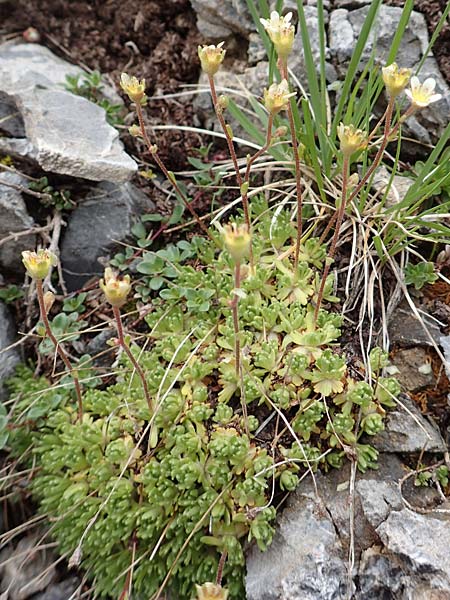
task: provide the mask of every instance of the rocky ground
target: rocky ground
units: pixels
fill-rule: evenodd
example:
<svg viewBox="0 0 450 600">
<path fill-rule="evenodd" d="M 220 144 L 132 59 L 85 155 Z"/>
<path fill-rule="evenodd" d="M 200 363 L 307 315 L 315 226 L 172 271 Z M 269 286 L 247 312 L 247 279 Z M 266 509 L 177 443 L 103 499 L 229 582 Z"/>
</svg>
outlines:
<svg viewBox="0 0 450 600">
<path fill-rule="evenodd" d="M 125 107 L 120 110 L 125 123 L 117 129 L 108 124 L 103 108 L 64 89 L 67 75 L 75 76 L 97 69 L 106 75 L 100 95 L 111 104 L 124 104 L 116 83 L 121 70 L 146 78 L 150 95 L 177 92 L 182 85 L 196 83 L 199 77 L 195 46 L 202 40 L 226 41 L 230 50 L 217 84 L 226 87 L 241 85 L 259 94 L 264 86 L 267 66 L 263 51 L 243 0 L 227 0 L 217 3 L 206 0 L 184 0 L 138 2 L 134 0 L 101 2 L 30 0 L 26 2 L 0 2 L 0 157 L 11 156 L 20 173 L 10 171 L 8 160 L 0 166 L 0 286 L 24 284 L 19 252 L 34 246 L 38 235 L 61 255 L 62 277 L 68 292 L 89 288 L 89 281 L 101 273 L 105 262 L 127 238 L 139 215 L 166 211 L 166 190 L 157 178 L 156 185 L 135 175 L 150 160 L 145 151 L 126 132 L 132 119 Z M 253 550 L 249 554 L 247 588 L 249 600 L 338 599 L 352 596 L 358 600 L 376 598 L 411 599 L 450 598 L 450 563 L 448 557 L 450 508 L 441 488 L 415 488 L 410 469 L 420 463 L 437 466 L 447 453 L 450 418 L 447 397 L 450 382 L 434 345 L 450 358 L 450 288 L 430 286 L 414 299 L 425 320 L 425 330 L 407 304 L 398 307 L 390 323 L 392 358 L 405 392 L 403 406 L 389 415 L 387 432 L 379 436 L 380 470 L 362 475 L 346 470 L 302 484 L 282 515 L 274 544 L 265 555 Z M 46 567 L 38 557 L 30 561 L 25 571 L 18 572 L 13 558 L 30 549 L 35 540 L 25 536 L 16 548 L 8 547 L 0 557 L 2 599 L 64 600 L 76 596 L 80 581 L 53 567 L 34 587 L 25 584 Z M 435 76 L 442 99 L 435 109 L 425 111 L 410 124 L 409 135 L 417 141 L 409 147 L 411 157 L 420 156 L 425 145 L 436 142 L 450 119 L 450 36 L 448 23 L 436 43 L 434 57 L 426 58 L 420 77 Z M 368 8 L 365 0 L 338 0 L 324 3 L 327 8 L 327 78 L 331 85 L 343 76 Z M 8 306 L 0 301 L 0 350 L 0 394 L 4 394 L 2 382 L 17 362 L 27 356 L 27 343 L 16 344 L 16 329 L 23 334 L 32 327 L 34 312 L 17 300 Z M 145 116 L 149 124 L 203 125 L 206 129 L 215 127 L 208 95 L 200 93 L 193 104 L 192 97 L 150 101 Z M 412 68 L 420 62 L 445 1 L 418 2 L 397 61 Z M 185 169 L 190 151 L 207 141 L 194 132 L 154 132 L 155 139 L 170 169 Z M 375 48 L 378 63 L 384 62 L 400 17 L 399 3 L 393 0 L 381 8 L 376 38 L 367 49 L 365 60 Z M 29 193 L 28 184 L 46 174 L 54 186 L 70 191 L 71 210 L 42 206 L 42 192 Z M 314 1 L 304 6 L 316 57 L 318 52 L 317 10 Z M 292 69 L 301 82 L 305 81 L 302 49 L 298 40 Z M 30 44 L 30 29 L 34 27 L 39 40 Z M 287 0 L 284 5 L 296 12 L 296 1 Z"/>
</svg>

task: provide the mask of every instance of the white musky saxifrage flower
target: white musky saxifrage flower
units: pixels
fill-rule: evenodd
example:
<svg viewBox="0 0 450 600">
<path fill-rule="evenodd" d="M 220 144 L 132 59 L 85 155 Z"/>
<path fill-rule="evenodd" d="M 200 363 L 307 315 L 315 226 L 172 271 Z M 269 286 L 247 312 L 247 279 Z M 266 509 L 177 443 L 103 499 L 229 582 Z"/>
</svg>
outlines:
<svg viewBox="0 0 450 600">
<path fill-rule="evenodd" d="M 269 19 L 260 18 L 260 21 L 268 33 L 269 37 L 274 45 L 279 56 L 285 58 L 290 54 L 293 45 L 295 33 L 294 27 L 291 23 L 292 16 L 292 12 L 287 13 L 285 16 L 281 16 L 277 11 L 272 11 Z"/>
<path fill-rule="evenodd" d="M 436 82 L 434 78 L 428 78 L 421 84 L 417 76 L 412 76 L 410 82 L 410 89 L 406 89 L 405 93 L 408 97 L 413 105 L 419 108 L 425 108 L 430 104 L 436 102 L 442 98 L 442 94 L 434 93 Z"/>
</svg>

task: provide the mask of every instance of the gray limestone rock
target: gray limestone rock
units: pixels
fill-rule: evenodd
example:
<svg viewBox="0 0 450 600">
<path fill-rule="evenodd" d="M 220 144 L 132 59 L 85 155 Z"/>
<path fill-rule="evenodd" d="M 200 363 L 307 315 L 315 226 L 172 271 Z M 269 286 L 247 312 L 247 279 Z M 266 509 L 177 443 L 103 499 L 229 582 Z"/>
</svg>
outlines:
<svg viewBox="0 0 450 600">
<path fill-rule="evenodd" d="M 413 348 L 401 349 L 396 352 L 391 361 L 392 365 L 398 369 L 394 376 L 399 380 L 402 388 L 406 392 L 415 392 L 427 387 L 435 385 L 436 381 L 429 359 L 429 354 L 423 347 L 411 347 Z"/>
<path fill-rule="evenodd" d="M 123 182 L 129 179 L 137 169 L 136 163 L 125 153 L 119 138 L 119 132 L 107 123 L 105 110 L 85 99 L 62 90 L 50 90 L 37 88 L 21 97 L 18 104 L 25 122 L 27 137 L 34 147 L 35 158 L 41 167 L 48 171 L 96 181 L 104 181 Z"/>
<path fill-rule="evenodd" d="M 442 134 L 450 119 L 450 89 L 440 73 L 435 58 L 431 55 L 426 59 L 418 76 L 422 81 L 428 77 L 434 77 L 437 82 L 436 90 L 444 96 L 440 101 L 417 114 L 416 118 L 408 120 L 405 132 L 413 134 L 415 138 L 426 143 L 436 140 Z M 331 54 L 342 77 L 344 76 L 369 9 L 368 5 L 356 10 L 348 10 L 344 8 L 338 8 L 331 13 L 329 24 L 329 43 Z M 361 59 L 361 68 L 367 63 L 374 49 L 376 60 L 381 65 L 385 64 L 402 14 L 402 8 L 381 5 L 373 28 Z M 410 67 L 415 70 L 426 51 L 429 41 L 426 23 L 423 15 L 413 10 L 395 61 L 403 67 Z"/>
<path fill-rule="evenodd" d="M 437 427 L 433 424 L 421 414 L 415 404 L 403 395 L 401 401 L 405 408 L 399 405 L 398 407 L 389 411 L 386 418 L 386 426 L 385 430 L 370 438 L 370 443 L 378 450 L 382 452 L 387 452 L 410 453 L 421 452 L 424 448 L 427 452 L 436 453 L 441 453 L 447 450 L 446 445 Z"/>
<path fill-rule="evenodd" d="M 191 0 L 191 4 L 197 16 L 197 26 L 201 34 L 205 37 L 205 41 L 216 40 L 222 40 L 233 34 L 238 34 L 246 37 L 250 32 L 256 30 L 247 7 L 245 0 Z"/>
<path fill-rule="evenodd" d="M 263 553 L 253 547 L 247 561 L 247 576 L 246 580 L 247 600 L 295 600 L 300 598 L 304 600 L 339 600 L 344 597 L 346 586 L 346 569 L 345 556 L 333 523 L 324 505 L 310 493 L 302 493 L 300 489 L 295 495 L 279 521 L 276 533 L 272 544 L 267 551 Z"/>
<path fill-rule="evenodd" d="M 2 302 L 0 302 L 0 401 L 6 397 L 5 380 L 13 374 L 15 368 L 20 361 L 20 357 L 16 348 L 11 348 L 7 350 L 14 342 L 16 338 L 16 333 L 13 321 L 6 305 Z"/>
<path fill-rule="evenodd" d="M 56 577 L 56 568 L 52 564 L 54 557 L 51 552 L 35 549 L 39 538 L 36 535 L 22 538 L 14 550 L 9 547 L 5 548 L 0 554 L 0 591 L 5 592 L 5 599 L 18 600 L 26 600 L 31 597 L 37 592 L 44 590 Z"/>
<path fill-rule="evenodd" d="M 124 151 L 116 129 L 107 123 L 105 111 L 98 106 L 64 89 L 66 75 L 76 76 L 84 71 L 55 56 L 47 48 L 34 44 L 5 43 L 0 46 L 0 116 L 6 111 L 6 117 L 15 114 L 16 121 L 6 120 L 12 140 L 2 140 L 1 148 L 7 152 L 11 146 L 12 152 L 34 160 L 46 170 L 58 173 L 99 181 L 105 180 L 123 182 L 131 178 L 138 166 Z M 120 101 L 116 93 L 105 86 L 105 96 L 112 101 Z M 19 144 L 22 135 L 26 135 L 26 143 Z M 17 111 L 21 116 L 17 122 Z"/>
<path fill-rule="evenodd" d="M 34 248 L 35 238 L 33 234 L 20 236 L 2 243 L 2 239 L 6 238 L 12 234 L 27 230 L 35 224 L 27 211 L 26 206 L 20 191 L 6 185 L 2 185 L 2 181 L 3 183 L 15 186 L 26 186 L 26 180 L 20 176 L 14 173 L 0 171 L 0 269 L 11 270 L 23 270 L 21 259 L 21 251 Z"/>
<path fill-rule="evenodd" d="M 78 290 L 89 278 L 103 274 L 103 267 L 97 259 L 109 256 L 121 241 L 125 240 L 139 215 L 154 207 L 146 195 L 129 183 L 120 185 L 105 182 L 100 184 L 90 192 L 84 201 L 71 213 L 61 247 L 61 259 L 64 276 L 69 291 Z"/>
<path fill-rule="evenodd" d="M 404 302 L 397 307 L 388 324 L 389 337 L 391 344 L 398 344 L 405 347 L 420 345 L 433 346 L 433 341 L 437 344 L 439 344 L 441 336 L 440 328 L 436 322 L 422 310 L 420 314 L 423 324 L 418 319 L 407 302 Z"/>
</svg>

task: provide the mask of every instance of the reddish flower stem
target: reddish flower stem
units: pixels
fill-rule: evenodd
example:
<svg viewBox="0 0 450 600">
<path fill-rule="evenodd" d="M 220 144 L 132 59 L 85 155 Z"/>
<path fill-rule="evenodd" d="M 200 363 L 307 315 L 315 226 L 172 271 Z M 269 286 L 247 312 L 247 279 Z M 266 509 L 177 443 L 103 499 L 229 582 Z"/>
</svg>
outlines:
<svg viewBox="0 0 450 600">
<path fill-rule="evenodd" d="M 170 183 L 171 183 L 179 197 L 180 197 L 184 205 L 189 211 L 197 224 L 206 235 L 211 238 L 211 236 L 207 228 L 201 220 L 189 201 L 178 185 L 175 178 L 168 170 L 159 156 L 146 131 L 142 112 L 142 108 L 140 104 L 136 103 L 136 112 L 142 136 L 147 147 L 154 159 L 156 163 Z"/>
<path fill-rule="evenodd" d="M 295 128 L 295 124 L 291 104 L 289 99 L 287 110 L 294 156 L 295 168 L 296 189 L 297 201 L 297 230 L 295 251 L 294 258 L 294 268 L 296 273 L 298 265 L 300 246 L 302 234 L 302 193 L 301 178 L 300 161 L 298 151 L 298 145 Z M 287 59 L 280 59 L 280 69 L 282 78 L 289 82 L 289 76 L 287 63 Z"/>
<path fill-rule="evenodd" d="M 37 295 L 40 311 L 40 317 L 43 323 L 47 335 L 55 347 L 56 351 L 62 360 L 73 379 L 77 398 L 78 410 L 78 419 L 81 423 L 83 415 L 83 410 L 81 388 L 76 371 L 73 367 L 63 348 L 54 335 L 51 328 L 50 323 L 49 323 L 45 306 L 42 279 L 36 279 L 36 287 Z"/>
<path fill-rule="evenodd" d="M 118 336 L 119 345 L 120 345 L 127 355 L 134 368 L 138 374 L 141 380 L 146 400 L 151 414 L 153 414 L 154 410 L 153 404 L 148 388 L 144 372 L 133 355 L 129 347 L 124 338 L 122 320 L 120 310 L 118 307 L 113 307 L 113 313 L 115 318 Z"/>
</svg>

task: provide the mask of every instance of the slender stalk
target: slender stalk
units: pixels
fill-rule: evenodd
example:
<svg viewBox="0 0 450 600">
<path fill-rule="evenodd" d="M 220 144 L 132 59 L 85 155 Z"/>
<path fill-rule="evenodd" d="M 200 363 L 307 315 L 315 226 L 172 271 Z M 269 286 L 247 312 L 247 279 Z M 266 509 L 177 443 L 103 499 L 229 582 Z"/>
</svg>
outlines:
<svg viewBox="0 0 450 600">
<path fill-rule="evenodd" d="M 54 345 L 56 351 L 59 355 L 73 379 L 77 398 L 78 408 L 78 419 L 81 423 L 83 415 L 83 410 L 81 388 L 78 377 L 75 370 L 72 365 L 64 350 L 54 335 L 50 325 L 45 307 L 42 279 L 36 279 L 36 287 L 37 295 L 40 311 L 40 317 L 44 325 L 47 335 Z"/>
<path fill-rule="evenodd" d="M 224 566 L 225 566 L 225 562 L 227 557 L 227 549 L 223 550 L 223 551 L 219 560 L 216 578 L 216 584 L 217 586 L 221 586 L 222 579 Z"/>
<path fill-rule="evenodd" d="M 119 308 L 113 306 L 113 313 L 115 318 L 118 335 L 119 344 L 125 352 L 139 376 L 141 380 L 146 400 L 151 414 L 153 414 L 154 410 L 153 404 L 148 388 L 144 372 L 133 355 L 129 347 L 124 338 L 122 320 L 120 310 Z"/>
<path fill-rule="evenodd" d="M 235 369 L 237 378 L 241 377 L 240 376 L 240 351 L 239 326 L 238 307 L 238 303 L 239 299 L 237 294 L 235 294 L 231 302 L 234 329 L 235 337 Z M 240 261 L 236 261 L 235 266 L 235 282 L 234 280 L 235 290 L 237 290 L 240 288 L 241 276 L 241 266 Z"/>
<path fill-rule="evenodd" d="M 338 238 L 344 215 L 345 214 L 348 178 L 349 166 L 349 157 L 344 155 L 343 166 L 343 173 L 342 194 L 341 203 L 337 212 L 337 218 L 336 225 L 330 248 L 328 254 L 318 294 L 318 296 L 314 314 L 314 320 L 316 323 L 323 297 L 326 282 L 329 272 L 332 260 L 334 257 Z"/>
<path fill-rule="evenodd" d="M 171 183 L 179 197 L 180 197 L 184 205 L 189 211 L 202 231 L 209 237 L 211 237 L 207 228 L 201 220 L 195 210 L 192 206 L 188 199 L 179 187 L 174 177 L 168 170 L 159 156 L 146 131 L 142 112 L 142 108 L 140 104 L 136 103 L 136 112 L 142 136 L 149 151 L 153 157 L 156 163 L 170 183 Z"/>
<path fill-rule="evenodd" d="M 299 259 L 300 244 L 302 235 L 302 195 L 301 178 L 300 161 L 298 151 L 298 144 L 296 135 L 294 118 L 290 101 L 289 100 L 287 110 L 293 148 L 295 165 L 296 192 L 297 194 L 297 231 L 294 261 L 294 268 L 296 273 Z M 287 64 L 287 59 L 283 60 L 280 60 L 280 68 L 282 78 L 289 82 L 289 76 Z"/>
<path fill-rule="evenodd" d="M 381 161 L 391 135 L 398 130 L 399 122 L 390 132 L 394 106 L 395 104 L 395 98 L 390 97 L 388 105 L 385 114 L 385 125 L 383 137 L 380 146 L 374 159 L 370 167 L 352 192 L 347 200 L 347 205 L 356 197 L 375 171 Z M 328 223 L 320 238 L 319 243 L 323 243 L 330 230 L 334 224 L 337 218 L 337 213 L 334 214 Z M 376 127 L 380 126 L 378 123 Z"/>
</svg>

